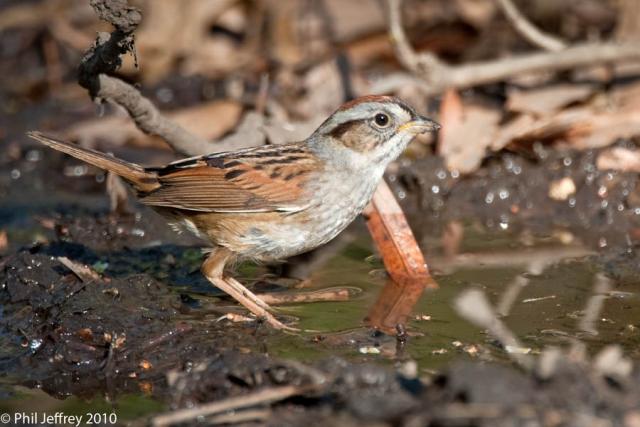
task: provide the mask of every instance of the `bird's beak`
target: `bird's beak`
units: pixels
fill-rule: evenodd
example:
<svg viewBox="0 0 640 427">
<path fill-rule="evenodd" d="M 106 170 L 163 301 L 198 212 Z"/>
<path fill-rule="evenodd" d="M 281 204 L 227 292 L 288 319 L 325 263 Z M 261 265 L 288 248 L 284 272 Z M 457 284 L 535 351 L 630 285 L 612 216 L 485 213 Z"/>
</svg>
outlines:
<svg viewBox="0 0 640 427">
<path fill-rule="evenodd" d="M 404 124 L 399 127 L 399 131 L 407 131 L 415 134 L 419 134 L 429 132 L 433 132 L 438 131 L 441 127 L 438 123 L 432 120 L 422 116 L 418 116 L 417 118 L 409 122 Z"/>
</svg>

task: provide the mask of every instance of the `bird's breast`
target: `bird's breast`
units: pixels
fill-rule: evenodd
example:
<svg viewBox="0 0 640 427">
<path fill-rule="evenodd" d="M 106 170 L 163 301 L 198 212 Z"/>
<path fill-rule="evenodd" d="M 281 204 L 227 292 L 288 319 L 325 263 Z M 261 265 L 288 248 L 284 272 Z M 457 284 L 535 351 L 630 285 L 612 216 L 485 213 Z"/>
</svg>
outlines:
<svg viewBox="0 0 640 427">
<path fill-rule="evenodd" d="M 238 213 L 196 214 L 188 219 L 215 244 L 227 247 L 241 257 L 263 261 L 281 260 L 316 248 L 328 242 L 348 226 L 369 202 L 382 174 L 375 171 L 372 175 L 361 177 L 349 176 L 345 174 L 323 174 L 313 181 L 306 190 L 307 198 L 301 201 L 305 208 L 295 212 Z"/>
</svg>

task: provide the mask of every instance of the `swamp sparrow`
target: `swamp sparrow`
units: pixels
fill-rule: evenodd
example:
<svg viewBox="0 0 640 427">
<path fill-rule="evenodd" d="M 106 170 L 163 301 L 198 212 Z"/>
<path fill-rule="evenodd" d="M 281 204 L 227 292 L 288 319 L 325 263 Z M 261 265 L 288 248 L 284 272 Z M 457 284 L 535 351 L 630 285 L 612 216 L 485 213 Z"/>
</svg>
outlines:
<svg viewBox="0 0 640 427">
<path fill-rule="evenodd" d="M 366 96 L 344 104 L 336 111 L 305 141 L 282 145 L 266 146 L 194 157 L 174 162 L 162 167 L 147 168 L 92 150 L 32 132 L 29 136 L 48 146 L 123 177 L 136 189 L 141 202 L 152 207 L 161 214 L 175 227 L 186 229 L 208 241 L 213 248 L 202 266 L 202 272 L 208 280 L 234 298 L 257 316 L 263 318 L 276 328 L 287 328 L 270 313 L 270 307 L 232 277 L 223 275 L 225 265 L 236 258 L 260 261 L 281 260 L 313 249 L 331 240 L 361 213 L 370 200 L 388 164 L 397 158 L 416 134 L 439 130 L 439 124 L 418 114 L 399 99 L 385 96 Z"/>
</svg>

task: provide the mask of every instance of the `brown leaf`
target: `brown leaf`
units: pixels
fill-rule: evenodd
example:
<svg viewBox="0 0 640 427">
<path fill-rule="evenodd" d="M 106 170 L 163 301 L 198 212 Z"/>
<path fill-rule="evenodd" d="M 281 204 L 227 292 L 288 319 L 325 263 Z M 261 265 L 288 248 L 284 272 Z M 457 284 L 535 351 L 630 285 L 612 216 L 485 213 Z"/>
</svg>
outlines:
<svg viewBox="0 0 640 427">
<path fill-rule="evenodd" d="M 511 112 L 527 113 L 539 116 L 545 116 L 554 113 L 562 108 L 574 103 L 586 100 L 596 92 L 596 86 L 588 84 L 561 84 L 528 90 L 512 90 L 509 92 L 506 107 Z"/>
<path fill-rule="evenodd" d="M 598 156 L 596 163 L 599 170 L 614 170 L 626 172 L 640 172 L 640 151 L 627 149 L 620 147 L 615 147 L 601 152 Z"/>
<path fill-rule="evenodd" d="M 343 42 L 377 32 L 384 31 L 386 23 L 385 10 L 376 0 L 350 0 L 345 2 L 344 0 L 326 0 L 326 9 L 330 20 L 335 41 Z"/>
<path fill-rule="evenodd" d="M 231 134 L 221 139 L 215 143 L 216 151 L 232 151 L 246 148 L 259 146 L 265 144 L 264 120 L 264 116 L 254 111 L 249 111 L 244 116 L 235 131 Z"/>
<path fill-rule="evenodd" d="M 568 109 L 555 115 L 537 119 L 531 115 L 523 115 L 518 117 L 500 128 L 497 132 L 491 144 L 491 149 L 497 151 L 510 144 L 519 143 L 530 143 L 535 141 L 555 139 L 563 137 L 584 135 L 592 130 L 591 121 L 593 117 L 593 112 L 588 108 L 581 107 L 581 108 Z"/>
<path fill-rule="evenodd" d="M 442 101 L 440 118 L 442 126 L 440 133 L 439 154 L 444 157 L 447 167 L 451 170 L 456 170 L 462 173 L 470 173 L 478 168 L 494 138 L 501 115 L 499 111 L 480 106 L 468 105 L 463 105 L 459 96 L 454 90 L 450 90 L 445 93 Z"/>
<path fill-rule="evenodd" d="M 640 110 L 634 111 L 596 114 L 589 118 L 585 123 L 581 123 L 582 127 L 589 130 L 588 132 L 578 132 L 574 135 L 570 135 L 569 141 L 575 149 L 586 149 L 603 147 L 611 144 L 619 139 L 630 138 L 640 134 Z"/>
<path fill-rule="evenodd" d="M 173 120 L 192 133 L 211 140 L 218 138 L 236 126 L 243 109 L 239 103 L 231 101 L 214 101 L 168 113 L 167 117 Z M 121 116 L 113 116 L 104 118 L 93 119 L 81 122 L 70 128 L 65 134 L 68 138 L 80 141 L 84 145 L 93 146 L 98 139 L 115 145 L 120 145 L 130 142 L 140 146 L 166 146 L 160 138 L 148 136 L 138 130 L 129 117 Z M 212 145 L 212 152 L 216 151 Z"/>
<path fill-rule="evenodd" d="M 207 75 L 232 71 L 240 61 L 241 49 L 227 37 L 218 36 L 210 31 L 212 25 L 216 24 L 237 30 L 234 17 L 224 17 L 229 14 L 240 13 L 234 0 L 190 0 L 178 2 L 144 2 L 142 11 L 144 18 L 136 35 L 136 45 L 139 57 L 144 59 L 144 66 L 138 69 L 133 68 L 133 62 L 129 56 L 122 71 L 141 73 L 145 81 L 154 82 L 171 73 L 177 63 L 181 64 L 182 72 Z"/>
<path fill-rule="evenodd" d="M 289 143 L 290 142 L 301 141 L 309 137 L 326 118 L 324 115 L 316 115 L 316 116 L 306 121 L 300 122 L 286 122 L 274 118 L 270 119 L 264 127 L 264 131 L 266 134 L 270 143 L 275 144 Z"/>
<path fill-rule="evenodd" d="M 494 0 L 454 0 L 454 4 L 462 19 L 477 28 L 484 28 L 493 18 L 496 12 L 496 5 Z"/>
<path fill-rule="evenodd" d="M 0 230 L 0 252 L 4 251 L 8 246 L 8 239 L 7 232 L 4 230 Z"/>
</svg>

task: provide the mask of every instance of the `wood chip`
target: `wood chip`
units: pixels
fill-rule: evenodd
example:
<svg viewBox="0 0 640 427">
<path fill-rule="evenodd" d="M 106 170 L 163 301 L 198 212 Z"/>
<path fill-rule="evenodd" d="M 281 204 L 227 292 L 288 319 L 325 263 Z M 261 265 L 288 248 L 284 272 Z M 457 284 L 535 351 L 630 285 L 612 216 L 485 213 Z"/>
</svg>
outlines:
<svg viewBox="0 0 640 427">
<path fill-rule="evenodd" d="M 57 258 L 59 262 L 73 272 L 78 278 L 84 282 L 97 281 L 101 281 L 102 279 L 99 274 L 92 269 L 88 266 L 69 259 L 69 258 L 61 256 Z"/>
<path fill-rule="evenodd" d="M 368 228 L 381 255 L 386 269 L 393 280 L 401 283 L 408 282 L 419 282 L 426 286 L 437 287 L 436 283 L 430 275 L 424 258 L 402 211 L 387 183 L 382 180 L 373 197 L 371 205 L 366 211 Z"/>
<path fill-rule="evenodd" d="M 574 181 L 569 177 L 565 177 L 558 180 L 555 180 L 550 183 L 549 190 L 548 194 L 550 198 L 554 200 L 561 201 L 567 200 L 569 196 L 573 195 L 576 191 L 576 187 Z"/>
</svg>

